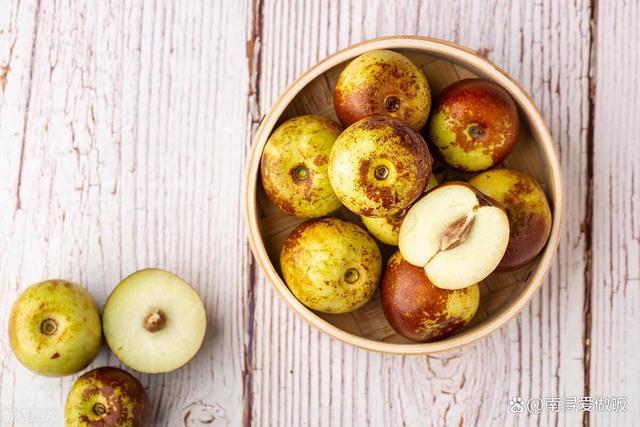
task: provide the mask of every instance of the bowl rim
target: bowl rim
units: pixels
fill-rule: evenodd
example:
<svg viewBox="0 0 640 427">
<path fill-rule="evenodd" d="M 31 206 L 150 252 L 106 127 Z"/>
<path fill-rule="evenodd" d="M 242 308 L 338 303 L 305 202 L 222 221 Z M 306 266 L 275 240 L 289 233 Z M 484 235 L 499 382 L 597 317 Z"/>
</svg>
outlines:
<svg viewBox="0 0 640 427">
<path fill-rule="evenodd" d="M 510 75 L 474 50 L 450 41 L 431 37 L 398 35 L 371 39 L 352 45 L 329 56 L 314 65 L 287 87 L 262 118 L 248 155 L 245 176 L 245 218 L 251 250 L 272 286 L 291 309 L 308 323 L 335 339 L 368 350 L 391 354 L 410 355 L 429 354 L 456 349 L 485 337 L 499 329 L 522 310 L 529 302 L 546 278 L 558 247 L 564 220 L 563 179 L 557 149 L 542 115 L 531 97 Z M 499 313 L 480 325 L 439 341 L 424 343 L 394 343 L 379 341 L 352 334 L 326 321 L 302 304 L 290 291 L 276 270 L 268 255 L 259 228 L 260 221 L 257 203 L 257 184 L 262 150 L 268 138 L 285 109 L 307 84 L 326 71 L 367 51 L 377 49 L 403 49 L 414 50 L 453 60 L 460 65 L 470 65 L 488 75 L 510 93 L 528 120 L 533 136 L 537 135 L 536 140 L 543 150 L 552 178 L 549 189 L 553 203 L 553 217 L 550 235 L 543 253 L 538 256 L 538 264 L 528 279 L 525 290 L 515 299 L 509 302 Z"/>
</svg>

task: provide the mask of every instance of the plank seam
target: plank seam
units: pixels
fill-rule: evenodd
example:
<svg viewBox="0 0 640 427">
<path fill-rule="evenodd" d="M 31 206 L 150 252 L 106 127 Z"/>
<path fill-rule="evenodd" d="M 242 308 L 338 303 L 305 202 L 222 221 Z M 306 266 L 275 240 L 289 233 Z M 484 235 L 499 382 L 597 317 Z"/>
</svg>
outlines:
<svg viewBox="0 0 640 427">
<path fill-rule="evenodd" d="M 593 254 L 592 250 L 593 242 L 593 210 L 594 206 L 593 195 L 594 160 L 594 138 L 595 116 L 596 81 L 597 61 L 596 63 L 598 5 L 597 0 L 590 0 L 590 10 L 589 35 L 590 33 L 588 76 L 588 125 L 586 138 L 587 162 L 586 172 L 587 176 L 587 191 L 585 203 L 585 216 L 581 227 L 585 237 L 584 256 L 584 277 L 585 293 L 583 310 L 584 326 L 583 344 L 584 364 L 583 372 L 584 382 L 584 396 L 590 396 L 591 353 L 592 323 Z M 583 427 L 590 427 L 590 411 L 583 411 Z"/>
<path fill-rule="evenodd" d="M 25 108 L 22 140 L 21 141 L 20 155 L 17 176 L 15 213 L 17 213 L 21 208 L 21 189 L 25 152 L 26 140 L 30 110 L 32 91 L 33 73 L 35 61 L 35 55 L 39 29 L 39 24 L 41 5 L 41 0 L 38 0 L 34 16 L 34 21 L 35 33 L 33 38 L 32 45 L 29 69 L 29 76 Z"/>
<path fill-rule="evenodd" d="M 247 42 L 246 49 L 248 68 L 249 87 L 248 94 L 248 106 L 251 125 L 250 131 L 252 137 L 259 126 L 261 110 L 260 87 L 262 48 L 264 4 L 262 0 L 252 0 L 252 17 L 250 38 Z M 246 342 L 244 348 L 243 385 L 243 399 L 244 403 L 243 414 L 243 423 L 246 427 L 253 425 L 253 390 L 254 348 L 255 296 L 255 288 L 258 268 L 250 250 L 247 248 L 249 260 L 249 281 L 247 293 L 246 336 Z"/>
</svg>

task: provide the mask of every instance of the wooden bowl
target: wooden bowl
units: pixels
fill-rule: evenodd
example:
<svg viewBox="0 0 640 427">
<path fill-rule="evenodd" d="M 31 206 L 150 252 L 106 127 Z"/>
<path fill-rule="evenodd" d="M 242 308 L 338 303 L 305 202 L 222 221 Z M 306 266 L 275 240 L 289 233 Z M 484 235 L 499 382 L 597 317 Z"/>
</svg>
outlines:
<svg viewBox="0 0 640 427">
<path fill-rule="evenodd" d="M 425 354 L 454 349 L 490 334 L 516 315 L 530 300 L 545 278 L 558 245 L 563 214 L 561 169 L 551 136 L 540 113 L 529 96 L 510 76 L 474 51 L 447 41 L 415 36 L 391 36 L 365 41 L 330 56 L 314 66 L 288 87 L 264 117 L 258 130 L 249 156 L 246 177 L 246 217 L 251 248 L 255 257 L 273 286 L 288 305 L 305 320 L 329 335 L 342 341 L 365 349 L 398 354 Z M 547 246 L 537 258 L 528 265 L 513 273 L 494 273 L 480 284 L 481 298 L 479 310 L 470 324 L 453 336 L 432 343 L 414 343 L 400 336 L 389 325 L 382 311 L 378 293 L 362 308 L 352 313 L 336 315 L 314 312 L 299 302 L 287 287 L 279 273 L 279 254 L 285 238 L 293 228 L 306 220 L 289 216 L 278 209 L 265 195 L 259 176 L 260 159 L 264 146 L 273 130 L 282 122 L 292 117 L 305 114 L 319 114 L 338 121 L 333 108 L 333 89 L 339 73 L 354 58 L 372 49 L 391 49 L 406 55 L 426 73 L 434 98 L 442 89 L 459 79 L 476 76 L 496 82 L 509 92 L 518 105 L 522 124 L 519 141 L 514 152 L 505 160 L 504 165 L 530 174 L 543 186 L 552 207 L 553 225 Z M 457 177 L 455 173 L 447 171 L 445 180 Z M 355 216 L 342 212 L 353 221 Z"/>
</svg>

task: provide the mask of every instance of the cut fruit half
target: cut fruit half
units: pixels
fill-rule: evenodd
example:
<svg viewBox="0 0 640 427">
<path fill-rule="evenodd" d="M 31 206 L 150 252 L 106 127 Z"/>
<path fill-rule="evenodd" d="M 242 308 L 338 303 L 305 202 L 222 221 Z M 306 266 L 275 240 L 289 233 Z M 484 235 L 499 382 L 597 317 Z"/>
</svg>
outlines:
<svg viewBox="0 0 640 427">
<path fill-rule="evenodd" d="M 206 312 L 201 299 L 194 289 L 178 276 L 160 269 L 146 269 L 134 273 L 123 280 L 109 296 L 103 312 L 103 323 L 104 335 L 111 350 L 125 365 L 140 372 L 149 373 L 159 373 L 172 371 L 189 362 L 198 351 L 203 341 L 206 329 Z"/>
<path fill-rule="evenodd" d="M 423 267 L 429 279 L 435 286 L 445 289 L 461 289 L 480 282 L 493 272 L 505 253 L 509 239 L 509 220 L 503 209 L 494 201 L 464 182 L 449 182 L 433 189 L 411 207 L 400 228 L 399 247 L 402 256 L 411 264 Z"/>
</svg>

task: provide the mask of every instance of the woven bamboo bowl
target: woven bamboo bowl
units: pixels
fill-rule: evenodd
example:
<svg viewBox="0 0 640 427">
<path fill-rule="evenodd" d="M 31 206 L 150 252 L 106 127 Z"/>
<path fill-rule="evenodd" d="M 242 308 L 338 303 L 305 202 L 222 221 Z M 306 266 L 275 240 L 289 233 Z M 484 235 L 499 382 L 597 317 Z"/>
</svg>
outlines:
<svg viewBox="0 0 640 427">
<path fill-rule="evenodd" d="M 543 282 L 550 267 L 558 245 L 563 214 L 561 169 L 551 136 L 540 113 L 529 96 L 510 76 L 474 51 L 447 41 L 415 36 L 393 36 L 366 41 L 343 50 L 318 63 L 290 85 L 265 115 L 256 134 L 248 160 L 245 185 L 246 213 L 250 244 L 254 255 L 269 281 L 287 304 L 306 321 L 334 338 L 365 349 L 394 354 L 425 354 L 454 349 L 486 336 L 499 328 L 520 312 Z M 339 73 L 354 58 L 372 49 L 391 49 L 406 55 L 426 73 L 434 98 L 445 87 L 457 80 L 475 76 L 494 81 L 508 91 L 517 103 L 522 123 L 519 141 L 513 153 L 503 162 L 503 166 L 516 169 L 532 175 L 545 190 L 553 211 L 553 225 L 547 246 L 537 258 L 528 265 L 512 273 L 494 273 L 480 284 L 481 298 L 479 310 L 471 323 L 453 336 L 431 343 L 415 343 L 400 336 L 390 327 L 382 311 L 377 290 L 372 300 L 359 310 L 346 314 L 325 314 L 312 311 L 297 300 L 287 287 L 279 273 L 279 255 L 285 237 L 305 219 L 291 217 L 283 213 L 266 197 L 260 181 L 259 168 L 263 148 L 273 130 L 286 119 L 305 114 L 320 114 L 339 122 L 333 109 L 332 93 Z M 450 171 L 436 175 L 442 180 L 468 178 Z M 337 214 L 357 222 L 357 217 L 346 212 Z M 382 248 L 384 254 L 390 254 L 389 248 Z"/>
</svg>

